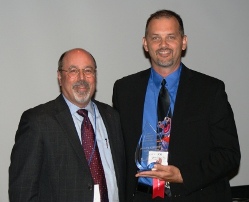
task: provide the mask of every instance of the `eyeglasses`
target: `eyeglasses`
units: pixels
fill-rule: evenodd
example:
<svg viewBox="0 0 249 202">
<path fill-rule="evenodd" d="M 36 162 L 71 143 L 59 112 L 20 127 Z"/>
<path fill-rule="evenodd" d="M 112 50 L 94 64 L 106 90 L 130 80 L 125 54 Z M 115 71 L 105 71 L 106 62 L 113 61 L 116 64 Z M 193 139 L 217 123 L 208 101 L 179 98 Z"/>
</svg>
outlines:
<svg viewBox="0 0 249 202">
<path fill-rule="evenodd" d="M 60 70 L 58 71 L 63 71 L 67 72 L 68 76 L 71 78 L 75 78 L 79 75 L 80 71 L 80 69 L 76 68 L 77 67 L 72 67 L 70 68 L 68 69 L 70 70 Z M 95 75 L 96 71 L 96 70 L 91 67 L 87 67 L 83 69 L 81 69 L 82 70 L 84 75 L 89 78 L 89 77 L 93 77 Z"/>
</svg>

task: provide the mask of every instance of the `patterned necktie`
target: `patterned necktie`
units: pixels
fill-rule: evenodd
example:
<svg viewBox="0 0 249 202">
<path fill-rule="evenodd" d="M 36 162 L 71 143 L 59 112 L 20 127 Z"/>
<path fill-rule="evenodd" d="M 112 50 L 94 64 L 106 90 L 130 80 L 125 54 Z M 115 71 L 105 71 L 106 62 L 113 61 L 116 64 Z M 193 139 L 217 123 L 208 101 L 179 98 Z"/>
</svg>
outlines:
<svg viewBox="0 0 249 202">
<path fill-rule="evenodd" d="M 100 194 L 101 198 L 101 202 L 108 202 L 108 195 L 105 176 L 100 156 L 92 125 L 88 117 L 88 111 L 84 109 L 81 109 L 76 112 L 84 118 L 84 119 L 82 123 L 81 130 L 82 145 L 87 161 L 88 159 L 88 164 L 90 168 L 91 174 L 94 181 L 94 184 L 99 184 Z"/>
<path fill-rule="evenodd" d="M 169 107 L 170 109 L 170 100 L 168 91 L 165 86 L 166 82 L 166 81 L 164 78 L 161 83 L 161 87 L 158 97 L 158 102 L 157 109 L 158 121 L 163 121 L 166 116 L 170 116 L 171 115 L 170 111 Z"/>
<path fill-rule="evenodd" d="M 168 91 L 166 87 L 165 88 L 166 81 L 164 78 L 161 83 L 161 88 L 158 97 L 158 105 L 157 107 L 158 121 L 163 121 L 166 116 L 169 117 L 171 117 L 170 102 L 169 92 Z M 165 185 L 164 191 L 167 196 L 171 196 L 171 192 L 169 182 L 165 182 L 164 187 Z M 162 129 L 159 129 L 158 127 L 158 132 L 161 132 Z M 154 180 L 153 178 L 153 182 L 154 184 Z M 171 124 L 170 122 L 169 124 Z M 158 142 L 160 142 L 159 140 Z M 157 180 L 156 182 L 158 182 Z"/>
</svg>

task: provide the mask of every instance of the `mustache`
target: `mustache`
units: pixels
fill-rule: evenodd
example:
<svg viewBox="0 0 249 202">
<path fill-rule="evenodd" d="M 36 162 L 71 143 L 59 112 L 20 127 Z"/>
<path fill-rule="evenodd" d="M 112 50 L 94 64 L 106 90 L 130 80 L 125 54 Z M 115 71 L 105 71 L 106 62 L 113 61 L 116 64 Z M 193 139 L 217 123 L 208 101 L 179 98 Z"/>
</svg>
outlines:
<svg viewBox="0 0 249 202">
<path fill-rule="evenodd" d="M 90 87 L 89 83 L 83 80 L 82 80 L 80 81 L 79 81 L 73 84 L 73 88 L 80 86 L 82 86 L 88 89 L 90 88 Z"/>
</svg>

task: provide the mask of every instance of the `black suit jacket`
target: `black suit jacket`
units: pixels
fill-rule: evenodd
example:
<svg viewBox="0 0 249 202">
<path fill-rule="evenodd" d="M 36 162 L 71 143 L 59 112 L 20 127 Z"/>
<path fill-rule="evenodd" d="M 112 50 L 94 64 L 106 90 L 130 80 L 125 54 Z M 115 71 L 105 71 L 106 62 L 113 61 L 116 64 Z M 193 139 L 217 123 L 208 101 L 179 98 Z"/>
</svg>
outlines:
<svg viewBox="0 0 249 202">
<path fill-rule="evenodd" d="M 239 166 L 240 158 L 240 151 L 234 117 L 224 89 L 224 84 L 222 81 L 189 69 L 183 65 L 178 89 L 176 99 L 172 121 L 171 136 L 169 148 L 169 156 L 168 163 L 179 168 L 183 177 L 184 183 L 180 184 L 171 183 L 172 201 L 209 201 L 231 201 L 230 189 L 228 177 L 229 172 L 235 169 Z M 134 159 L 134 153 L 142 131 L 143 110 L 146 90 L 151 69 L 147 70 L 125 77 L 115 82 L 113 92 L 113 104 L 120 114 L 122 128 L 124 137 L 127 161 L 127 201 L 132 201 L 133 195 L 136 189 L 137 180 L 135 177 L 137 170 Z"/>
<path fill-rule="evenodd" d="M 15 142 L 11 156 L 11 164 L 9 170 L 9 192 L 10 202 L 25 202 L 29 201 L 56 202 L 88 202 L 93 201 L 93 180 L 80 142 L 74 124 L 70 111 L 62 95 L 61 95 L 54 100 L 26 111 L 22 115 L 16 135 Z M 98 108 L 105 125 L 108 135 L 110 147 L 113 159 L 119 193 L 120 201 L 124 201 L 125 167 L 125 160 L 122 136 L 118 113 L 109 106 L 94 100 Z"/>
</svg>

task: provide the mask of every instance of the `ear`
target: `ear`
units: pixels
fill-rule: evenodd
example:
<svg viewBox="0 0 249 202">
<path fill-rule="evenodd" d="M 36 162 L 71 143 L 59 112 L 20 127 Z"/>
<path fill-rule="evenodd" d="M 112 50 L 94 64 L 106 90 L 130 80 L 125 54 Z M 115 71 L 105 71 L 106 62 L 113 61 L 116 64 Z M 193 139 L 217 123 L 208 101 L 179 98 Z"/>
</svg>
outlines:
<svg viewBox="0 0 249 202">
<path fill-rule="evenodd" d="M 143 46 L 145 51 L 148 52 L 148 50 L 147 41 L 145 37 L 144 36 L 142 40 Z"/>
<path fill-rule="evenodd" d="M 57 77 L 59 85 L 61 86 L 61 73 L 58 69 L 57 73 Z"/>
<path fill-rule="evenodd" d="M 182 50 L 186 50 L 187 46 L 187 37 L 188 36 L 184 35 L 182 41 Z"/>
</svg>

